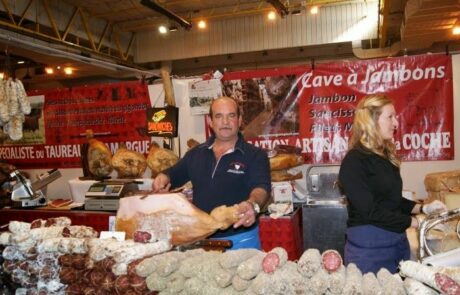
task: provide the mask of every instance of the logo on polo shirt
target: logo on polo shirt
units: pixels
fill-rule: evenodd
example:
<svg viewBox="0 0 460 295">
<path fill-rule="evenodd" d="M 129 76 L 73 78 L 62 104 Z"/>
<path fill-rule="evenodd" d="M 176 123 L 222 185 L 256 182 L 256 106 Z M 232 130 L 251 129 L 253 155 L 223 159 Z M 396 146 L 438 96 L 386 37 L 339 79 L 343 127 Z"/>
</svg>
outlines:
<svg viewBox="0 0 460 295">
<path fill-rule="evenodd" d="M 243 174 L 246 172 L 244 171 L 245 165 L 243 163 L 239 162 L 233 162 L 228 166 L 230 166 L 228 170 L 227 171 L 228 173 L 239 174 Z"/>
</svg>

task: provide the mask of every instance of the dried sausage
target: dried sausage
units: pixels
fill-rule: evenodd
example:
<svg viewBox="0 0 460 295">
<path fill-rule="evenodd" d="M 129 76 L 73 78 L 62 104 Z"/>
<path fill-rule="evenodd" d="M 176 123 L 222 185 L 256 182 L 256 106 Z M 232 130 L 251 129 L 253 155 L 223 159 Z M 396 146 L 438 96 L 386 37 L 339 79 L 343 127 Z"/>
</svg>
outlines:
<svg viewBox="0 0 460 295">
<path fill-rule="evenodd" d="M 333 250 L 327 250 L 322 253 L 322 265 L 324 269 L 330 273 L 333 272 L 337 271 L 342 265 L 342 259 L 340 255 L 337 251 Z"/>
<path fill-rule="evenodd" d="M 262 265 L 263 271 L 266 273 L 273 273 L 279 265 L 280 263 L 280 259 L 277 253 L 267 253 L 267 255 L 263 258 Z"/>
<path fill-rule="evenodd" d="M 445 275 L 440 273 L 436 273 L 435 276 L 435 281 L 440 290 L 444 293 L 448 295 L 460 295 L 460 285 L 455 281 L 449 277 Z"/>
</svg>

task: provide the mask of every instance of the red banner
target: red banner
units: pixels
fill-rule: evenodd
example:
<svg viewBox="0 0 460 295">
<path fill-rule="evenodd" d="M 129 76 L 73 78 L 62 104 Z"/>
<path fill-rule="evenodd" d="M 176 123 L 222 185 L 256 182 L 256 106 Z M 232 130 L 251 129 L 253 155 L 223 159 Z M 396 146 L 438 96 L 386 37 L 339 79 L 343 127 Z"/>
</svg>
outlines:
<svg viewBox="0 0 460 295">
<path fill-rule="evenodd" d="M 367 93 L 386 92 L 394 101 L 400 125 L 395 140 L 399 153 L 405 161 L 426 160 L 449 160 L 454 159 L 452 57 L 444 55 L 426 55 L 350 62 L 341 62 L 312 66 L 290 67 L 278 69 L 226 73 L 223 80 L 223 94 L 237 98 L 243 110 L 243 132 L 246 138 L 255 145 L 265 148 L 272 148 L 278 144 L 294 145 L 301 149 L 307 163 L 338 163 L 346 152 L 356 104 Z M 98 139 L 107 143 L 113 153 L 123 141 L 131 149 L 146 154 L 151 139 L 146 133 L 146 111 L 150 104 L 146 85 L 137 82 L 131 82 L 28 93 L 32 96 L 32 113 L 25 118 L 23 139 L 17 143 L 0 136 L 0 158 L 20 168 L 60 168 L 81 167 L 80 160 L 81 144 L 86 142 L 85 131 L 91 128 Z"/>
<path fill-rule="evenodd" d="M 27 116 L 23 125 L 24 135 L 23 139 L 17 142 L 5 140 L 0 147 L 0 158 L 5 160 L 19 168 L 60 168 L 81 167 L 81 144 L 87 142 L 85 133 L 89 128 L 93 131 L 95 138 L 107 143 L 113 153 L 117 150 L 120 143 L 126 143 L 127 147 L 146 154 L 151 137 L 146 134 L 146 109 L 151 106 L 146 85 L 137 81 L 112 84 L 108 84 L 47 91 L 36 91 L 28 93 L 31 97 L 32 113 Z"/>
<path fill-rule="evenodd" d="M 450 160 L 454 158 L 452 64 L 450 55 L 425 55 L 361 61 L 333 63 L 302 67 L 227 73 L 224 75 L 223 88 L 224 94 L 238 99 L 243 112 L 243 132 L 246 139 L 255 145 L 265 148 L 272 148 L 278 144 L 295 145 L 301 149 L 307 163 L 335 163 L 340 162 L 347 150 L 356 104 L 364 95 L 374 93 L 385 93 L 393 99 L 398 116 L 399 127 L 395 140 L 399 155 L 406 161 L 431 160 Z"/>
</svg>

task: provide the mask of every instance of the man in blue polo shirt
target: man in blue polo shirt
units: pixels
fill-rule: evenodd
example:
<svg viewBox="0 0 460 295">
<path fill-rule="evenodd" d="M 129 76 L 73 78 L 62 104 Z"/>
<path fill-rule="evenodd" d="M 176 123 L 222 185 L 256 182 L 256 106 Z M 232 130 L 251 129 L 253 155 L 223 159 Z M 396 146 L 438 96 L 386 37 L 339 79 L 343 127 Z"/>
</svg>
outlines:
<svg viewBox="0 0 460 295">
<path fill-rule="evenodd" d="M 260 243 L 258 229 L 257 215 L 269 199 L 271 185 L 269 161 L 266 152 L 244 141 L 243 137 L 239 131 L 242 121 L 242 117 L 236 101 L 228 97 L 220 97 L 212 102 L 208 122 L 214 134 L 204 143 L 199 145 L 187 152 L 183 158 L 174 166 L 160 173 L 153 182 L 153 192 L 167 192 L 172 188 L 179 187 L 190 180 L 193 186 L 193 203 L 199 208 L 208 213 L 216 207 L 223 205 L 231 206 L 237 204 L 238 212 L 240 218 L 233 226 L 226 230 L 217 232 L 210 238 L 217 238 L 230 240 L 234 243 L 231 249 L 248 248 L 255 248 L 260 249 Z"/>
</svg>

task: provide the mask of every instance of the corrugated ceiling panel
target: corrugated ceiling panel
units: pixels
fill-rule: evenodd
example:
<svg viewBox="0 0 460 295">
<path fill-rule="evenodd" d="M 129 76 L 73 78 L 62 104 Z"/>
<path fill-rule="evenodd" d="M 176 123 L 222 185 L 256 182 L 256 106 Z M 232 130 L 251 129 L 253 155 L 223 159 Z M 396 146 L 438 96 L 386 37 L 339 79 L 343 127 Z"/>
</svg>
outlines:
<svg viewBox="0 0 460 295">
<path fill-rule="evenodd" d="M 237 18 L 210 21 L 207 28 L 203 31 L 194 28 L 190 31 L 181 30 L 164 35 L 160 35 L 157 31 L 139 32 L 136 38 L 137 45 L 135 49 L 136 55 L 136 62 L 145 62 L 191 58 L 195 57 L 236 53 L 294 47 L 376 38 L 377 32 L 377 10 L 378 0 L 358 3 L 352 3 L 333 6 L 323 6 L 317 15 L 311 15 L 305 11 L 300 15 L 289 15 L 282 19 L 278 18 L 275 22 L 268 22 L 264 15 L 256 15 Z"/>
</svg>

